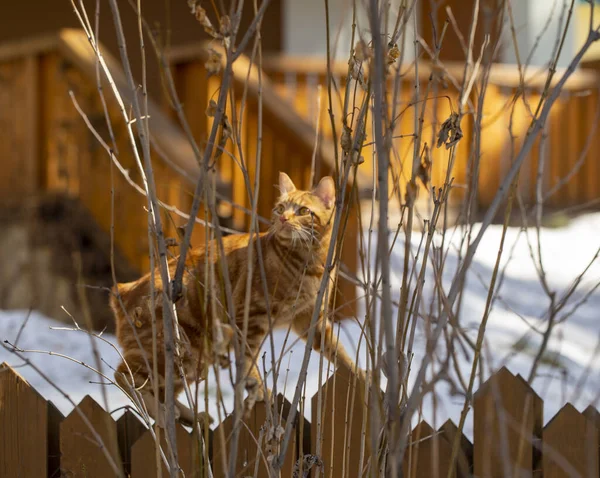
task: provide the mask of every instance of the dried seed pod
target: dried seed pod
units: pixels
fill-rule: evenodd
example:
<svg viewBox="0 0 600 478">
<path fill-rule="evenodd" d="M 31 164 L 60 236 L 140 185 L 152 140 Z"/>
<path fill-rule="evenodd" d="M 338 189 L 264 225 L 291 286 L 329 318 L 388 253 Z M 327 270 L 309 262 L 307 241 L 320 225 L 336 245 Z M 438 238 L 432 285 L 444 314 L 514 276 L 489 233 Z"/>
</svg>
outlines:
<svg viewBox="0 0 600 478">
<path fill-rule="evenodd" d="M 389 44 L 388 47 L 387 60 L 387 64 L 390 65 L 394 63 L 398 59 L 400 55 L 400 51 L 397 45 L 398 44 Z"/>
<path fill-rule="evenodd" d="M 202 25 L 205 32 L 214 38 L 217 38 L 219 35 L 212 23 L 208 17 L 206 12 L 204 8 L 200 6 L 197 0 L 189 0 L 188 5 L 190 6 L 191 12 L 199 23 Z"/>
<path fill-rule="evenodd" d="M 416 199 L 418 189 L 415 182 L 411 181 L 407 183 L 405 198 L 405 200 L 406 206 L 411 207 L 413 206 Z"/>
<path fill-rule="evenodd" d="M 352 164 L 357 165 L 363 164 L 364 162 L 364 157 L 361 155 L 359 155 L 359 152 L 355 150 L 355 151 L 352 152 Z"/>
<path fill-rule="evenodd" d="M 206 110 L 206 115 L 209 117 L 214 117 L 216 113 L 217 109 L 217 103 L 212 99 L 210 99 L 209 104 Z"/>
<path fill-rule="evenodd" d="M 224 37 L 228 37 L 231 35 L 232 29 L 232 24 L 229 16 L 225 15 L 220 18 L 220 34 Z"/>
<path fill-rule="evenodd" d="M 432 163 L 430 155 L 430 150 L 427 144 L 425 142 L 422 157 L 417 170 L 415 176 L 420 179 L 425 188 L 428 189 L 428 185 L 431 180 L 431 171 Z"/>
<path fill-rule="evenodd" d="M 354 57 L 357 61 L 362 62 L 370 59 L 372 55 L 372 51 L 370 47 L 366 43 L 365 41 L 361 39 L 356 44 L 354 50 Z"/>
<path fill-rule="evenodd" d="M 342 150 L 346 153 L 349 153 L 352 148 L 352 130 L 348 125 L 344 124 L 343 127 L 340 142 Z"/>
<path fill-rule="evenodd" d="M 205 63 L 205 67 L 209 76 L 215 75 L 219 73 L 222 67 L 222 61 L 221 63 L 222 55 L 218 52 L 212 48 L 208 50 L 209 56 Z"/>
<path fill-rule="evenodd" d="M 441 126 L 438 135 L 437 145 L 438 149 L 444 143 L 447 149 L 448 149 L 459 141 L 463 136 L 463 134 L 460 125 L 460 118 L 457 113 L 453 112 L 444 122 Z"/>
</svg>

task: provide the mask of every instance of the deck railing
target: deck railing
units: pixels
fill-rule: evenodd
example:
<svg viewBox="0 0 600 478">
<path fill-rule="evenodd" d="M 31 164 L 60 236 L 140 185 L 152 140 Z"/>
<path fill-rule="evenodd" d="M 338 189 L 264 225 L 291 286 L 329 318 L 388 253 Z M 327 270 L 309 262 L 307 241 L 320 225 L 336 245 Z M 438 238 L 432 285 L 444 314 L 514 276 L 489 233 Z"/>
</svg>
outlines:
<svg viewBox="0 0 600 478">
<path fill-rule="evenodd" d="M 600 110 L 599 94 L 600 76 L 593 70 L 578 70 L 568 80 L 558 101 L 554 105 L 545 129 L 543 143 L 539 139 L 521 171 L 519 191 L 525 204 L 532 204 L 536 197 L 536 186 L 539 175 L 545 204 L 555 208 L 591 205 L 600 197 L 600 136 L 596 132 Z M 523 88 L 518 68 L 512 65 L 493 64 L 490 71 L 489 82 L 481 109 L 481 164 L 475 180 L 479 204 L 483 209 L 489 204 L 508 170 L 521 142 L 525 136 L 546 81 L 547 71 L 530 68 L 524 75 Z M 326 62 L 319 60 L 278 56 L 264 58 L 263 68 L 281 95 L 291 101 L 306 120 L 316 125 L 320 93 L 320 127 L 324 137 L 331 137 L 332 132 L 328 109 Z M 440 67 L 427 62 L 418 62 L 419 96 L 416 103 L 420 111 L 425 106 L 422 142 L 434 144 L 439 127 L 458 106 L 460 87 L 464 73 L 464 65 L 451 63 Z M 391 160 L 396 179 L 394 186 L 404 191 L 411 174 L 414 124 L 415 86 L 416 71 L 414 64 L 400 68 L 402 73 L 395 111 L 401 114 L 394 132 L 397 155 Z M 455 164 L 451 175 L 455 178 L 455 185 L 460 186 L 471 180 L 473 157 L 477 150 L 473 142 L 475 117 L 479 112 L 477 82 L 461 125 L 464 136 L 457 149 Z M 333 114 L 337 123 L 338 143 L 343 116 L 342 104 L 345 94 L 348 65 L 344 62 L 335 62 L 331 68 L 333 83 Z M 432 148 L 431 185 L 441 186 L 446 175 L 449 155 L 445 149 Z M 364 149 L 365 163 L 360 167 L 366 176 L 373 170 L 371 145 Z M 369 145 L 373 140 L 369 124 L 365 144 Z M 454 200 L 462 199 L 461 189 L 456 189 Z M 553 86 L 561 75 L 560 70 L 554 77 Z M 538 169 L 540 158 L 543 162 L 540 175 Z M 352 95 L 356 95 L 354 81 Z"/>
</svg>

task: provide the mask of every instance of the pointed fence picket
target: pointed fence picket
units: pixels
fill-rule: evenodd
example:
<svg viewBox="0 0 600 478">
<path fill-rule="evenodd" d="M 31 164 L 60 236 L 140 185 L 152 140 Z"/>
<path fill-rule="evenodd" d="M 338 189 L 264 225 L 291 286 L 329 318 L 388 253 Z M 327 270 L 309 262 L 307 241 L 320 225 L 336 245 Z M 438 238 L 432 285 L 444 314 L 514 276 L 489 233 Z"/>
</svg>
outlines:
<svg viewBox="0 0 600 478">
<path fill-rule="evenodd" d="M 329 377 L 321 388 L 312 398 L 311 410 L 312 416 L 311 438 L 312 452 L 321 457 L 323 473 L 326 477 L 347 476 L 356 473 L 362 473 L 371 461 L 371 441 L 368 435 L 369 405 L 364 381 L 349 370 L 340 367 Z"/>
<path fill-rule="evenodd" d="M 589 477 L 599 477 L 598 451 L 598 430 L 594 421 L 578 411 L 570 404 L 566 404 L 543 429 L 543 469 L 545 478 L 565 478 L 574 476 Z"/>
<path fill-rule="evenodd" d="M 117 427 L 119 450 L 123 465 L 124 471 L 127 476 L 131 474 L 131 464 L 132 460 L 131 453 L 131 444 L 135 443 L 142 435 L 146 430 L 146 428 L 132 411 L 127 410 L 117 421 Z"/>
<path fill-rule="evenodd" d="M 0 477 L 8 477 L 33 478 L 53 475 L 59 470 L 59 445 L 58 424 L 60 420 L 59 413 L 51 402 L 45 400 L 13 369 L 4 363 L 0 367 Z"/>
<path fill-rule="evenodd" d="M 543 427 L 542 412 L 543 402 L 522 377 L 502 368 L 488 379 L 473 396 L 474 424 L 473 444 L 461 434 L 454 423 L 449 420 L 437 429 L 423 420 L 412 430 L 402 465 L 404 478 L 446 478 L 449 474 L 453 444 L 458 435 L 459 451 L 451 473 L 457 478 L 534 477 L 555 478 L 571 477 L 600 478 L 600 413 L 592 406 L 581 412 L 568 403 Z M 3 363 L 0 367 L 0 477 L 38 478 L 71 477 L 115 477 L 108 455 L 126 478 L 151 478 L 157 476 L 155 439 L 134 413 L 127 411 L 117 421 L 90 397 L 86 396 L 68 416 L 64 417 L 10 366 Z M 364 381 L 342 367 L 332 374 L 312 398 L 312 425 L 299 412 L 280 477 L 315 477 L 317 468 L 321 478 L 369 477 L 373 466 L 384 467 L 384 461 L 372 454 L 369 431 L 369 410 L 383 404 L 380 396 L 370 404 Z M 280 438 L 291 404 L 279 394 L 275 408 L 259 402 L 241 422 L 234 476 L 269 477 L 269 460 L 280 451 Z M 209 463 L 215 478 L 228 476 L 228 457 L 235 417 L 230 415 L 214 430 L 204 434 L 208 439 L 207 449 L 197 435 L 177 425 L 177 451 L 181 470 L 186 477 L 204 478 L 209 476 Z M 164 452 L 168 454 L 163 433 L 158 429 Z M 163 466 L 162 477 L 169 475 Z"/>
<path fill-rule="evenodd" d="M 280 419 L 287 415 L 289 404 L 286 399 L 279 395 L 277 395 L 275 411 L 278 415 L 276 420 L 273 409 L 262 402 L 256 403 L 247 417 L 243 417 L 240 427 L 236 459 L 235 476 L 256 476 L 260 478 L 269 476 L 269 462 L 279 451 L 277 438 L 286 425 L 285 420 Z M 227 458 L 230 450 L 229 444 L 234 428 L 235 419 L 233 415 L 229 415 L 214 431 L 213 440 L 213 471 L 215 476 L 227 476 L 229 462 Z M 283 476 L 292 476 L 293 468 L 298 456 L 298 434 L 297 427 L 294 427 L 291 440 L 281 472 Z M 280 426 L 274 426 L 278 419 Z"/>
<path fill-rule="evenodd" d="M 403 468 L 405 478 L 418 478 L 422 477 L 443 478 L 447 477 L 451 461 L 453 441 L 458 431 L 456 427 L 450 420 L 443 424 L 437 431 L 426 422 L 422 421 L 412 431 L 408 447 L 405 453 Z M 470 476 L 470 464 L 472 460 L 472 445 L 461 433 L 459 453 L 453 467 L 456 478 L 466 478 Z"/>
<path fill-rule="evenodd" d="M 485 382 L 474 395 L 474 475 L 481 477 L 528 476 L 532 476 L 540 470 L 540 444 L 543 422 L 543 402 L 522 377 L 513 375 L 504 367 Z"/>
<path fill-rule="evenodd" d="M 196 478 L 206 477 L 206 467 L 203 463 L 201 445 L 194 434 L 189 433 L 185 428 L 178 424 L 176 426 L 176 435 L 178 462 L 185 477 Z M 155 442 L 150 430 L 145 430 L 139 439 L 135 442 L 131 448 L 131 478 L 153 478 L 158 476 L 156 462 L 156 449 Z M 169 454 L 164 433 L 159 432 L 162 449 L 163 449 L 168 458 Z M 163 462 L 162 469 L 162 477 L 170 476 Z"/>
<path fill-rule="evenodd" d="M 86 478 L 115 476 L 115 467 L 122 468 L 118 445 L 117 430 L 117 425 L 109 414 L 89 396 L 85 396 L 77 406 L 60 424 L 60 436 L 61 470 L 63 475 L 75 478 Z"/>
</svg>

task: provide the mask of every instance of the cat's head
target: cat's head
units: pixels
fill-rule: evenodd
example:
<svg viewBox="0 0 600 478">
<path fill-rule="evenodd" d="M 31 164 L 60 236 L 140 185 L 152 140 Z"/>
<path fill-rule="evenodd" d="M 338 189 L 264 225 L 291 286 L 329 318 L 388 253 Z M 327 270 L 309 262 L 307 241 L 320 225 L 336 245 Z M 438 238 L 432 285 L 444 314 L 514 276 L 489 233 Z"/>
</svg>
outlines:
<svg viewBox="0 0 600 478">
<path fill-rule="evenodd" d="M 287 174 L 280 172 L 279 177 L 279 187 L 281 194 L 276 203 L 272 213 L 272 223 L 271 230 L 277 235 L 307 244 L 313 243 L 312 239 L 320 240 L 330 230 L 335 201 L 335 184 L 333 178 L 329 176 L 323 178 L 316 187 L 309 191 L 298 190 Z"/>
</svg>

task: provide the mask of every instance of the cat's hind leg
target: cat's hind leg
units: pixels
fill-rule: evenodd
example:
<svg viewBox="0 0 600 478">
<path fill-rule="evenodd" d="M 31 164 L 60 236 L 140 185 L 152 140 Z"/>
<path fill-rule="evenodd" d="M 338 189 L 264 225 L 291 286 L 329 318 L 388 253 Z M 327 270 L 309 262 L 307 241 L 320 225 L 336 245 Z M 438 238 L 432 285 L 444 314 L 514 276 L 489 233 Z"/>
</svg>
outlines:
<svg viewBox="0 0 600 478">
<path fill-rule="evenodd" d="M 365 373 L 362 369 L 357 368 L 353 360 L 343 346 L 333 328 L 331 321 L 320 316 L 316 324 L 315 336 L 312 347 L 316 352 L 320 352 L 332 363 L 336 363 L 359 375 L 364 379 L 366 378 Z M 292 325 L 295 332 L 306 342 L 308 333 L 310 326 L 312 317 L 307 314 L 295 317 Z"/>
<path fill-rule="evenodd" d="M 260 402 L 265 401 L 265 398 L 270 399 L 271 391 L 266 388 L 261 374 L 257 362 L 259 358 L 258 356 L 265 334 L 261 328 L 260 333 L 249 329 L 246 347 L 244 349 L 243 376 L 245 380 L 245 388 L 248 393 L 249 398 L 251 402 Z"/>
<path fill-rule="evenodd" d="M 164 427 L 165 419 L 165 406 L 161 401 L 156 399 L 153 384 L 147 369 L 151 367 L 151 363 L 145 363 L 145 360 L 140 360 L 142 354 L 130 354 L 125 356 L 128 366 L 123 361 L 117 368 L 115 374 L 115 381 L 131 398 L 137 406 L 141 406 L 146 409 L 149 416 L 156 421 L 159 426 Z M 159 397 L 164 397 L 164 378 L 159 374 L 158 383 Z M 179 411 L 175 410 L 176 418 L 179 416 Z"/>
</svg>

